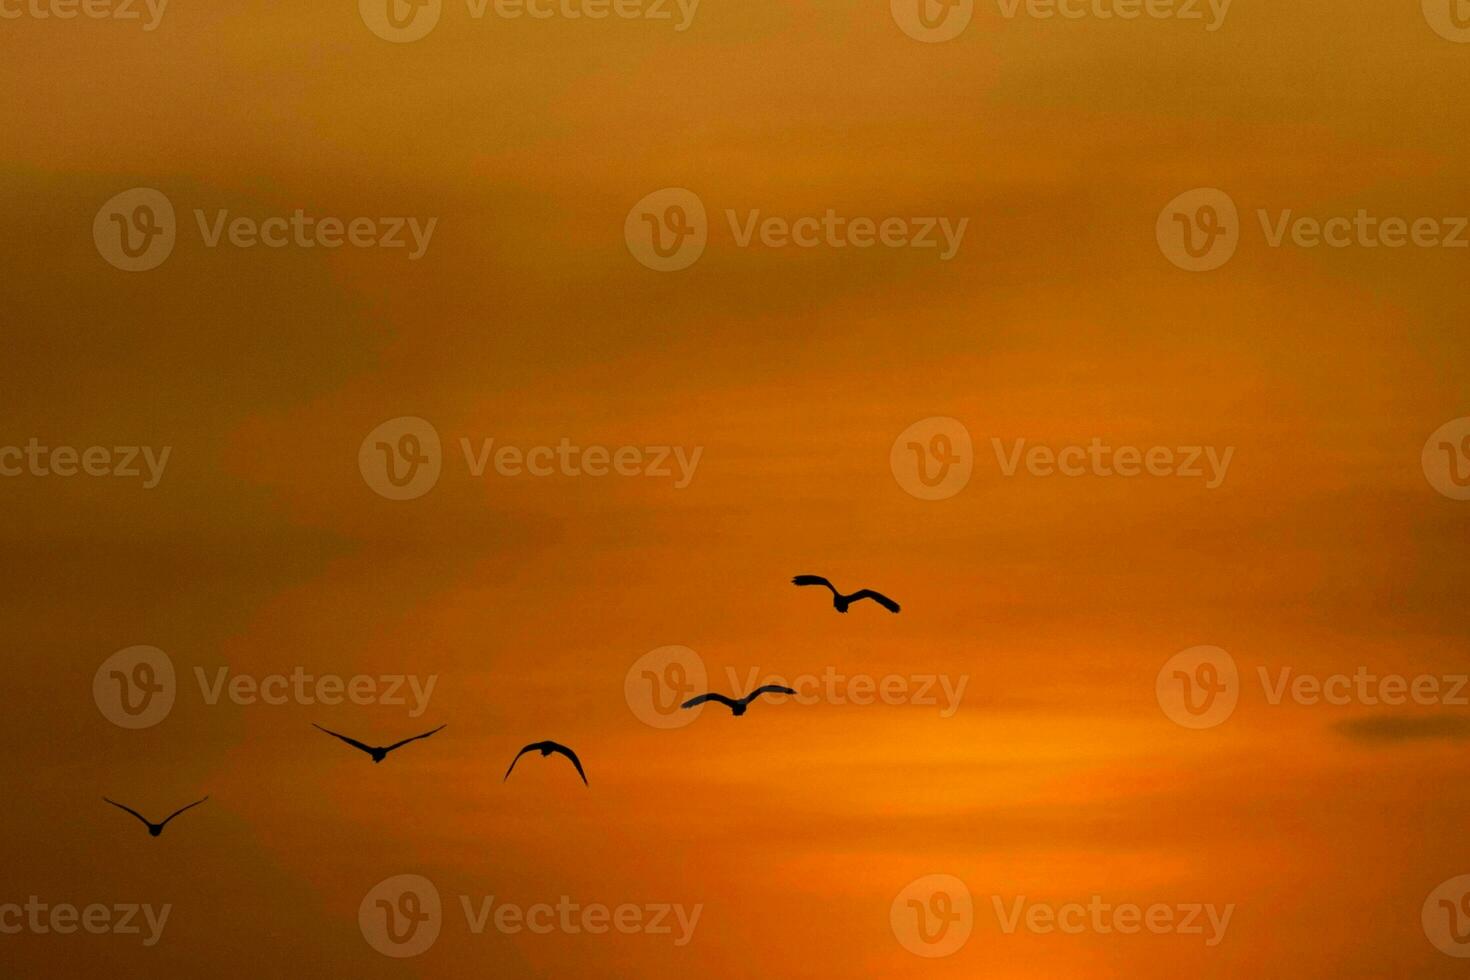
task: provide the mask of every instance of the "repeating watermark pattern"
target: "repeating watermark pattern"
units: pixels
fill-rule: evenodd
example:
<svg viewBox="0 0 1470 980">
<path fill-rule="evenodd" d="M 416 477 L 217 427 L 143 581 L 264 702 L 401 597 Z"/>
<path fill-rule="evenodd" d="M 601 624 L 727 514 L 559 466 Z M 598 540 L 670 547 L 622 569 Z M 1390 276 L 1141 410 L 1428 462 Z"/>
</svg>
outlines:
<svg viewBox="0 0 1470 980">
<path fill-rule="evenodd" d="M 1038 478 L 1059 475 L 1067 477 L 1138 477 L 1142 475 L 1202 480 L 1205 489 L 1214 490 L 1223 485 L 1236 448 L 1192 445 L 1174 447 L 1164 446 L 1139 447 L 1106 445 L 1100 437 L 1093 437 L 1087 445 L 1075 444 L 1055 449 L 1045 445 L 1027 446 L 1027 440 L 1019 437 L 1007 448 L 1000 438 L 992 438 L 992 444 L 1001 473 L 1008 478 L 1014 477 L 1023 464 L 1027 473 Z"/>
<path fill-rule="evenodd" d="M 930 417 L 914 423 L 900 433 L 890 449 L 890 469 L 901 488 L 911 495 L 922 500 L 933 501 L 951 498 L 965 488 L 972 476 L 974 465 L 973 443 L 968 429 L 958 420 L 947 417 Z"/>
<path fill-rule="evenodd" d="M 995 0 L 996 11 L 1003 20 L 1120 21 L 1172 21 L 1201 24 L 1206 32 L 1213 33 L 1222 28 L 1234 0 Z M 974 15 L 974 0 L 889 0 L 893 20 L 910 37 L 921 42 L 936 43 L 954 39 L 966 30 Z"/>
<path fill-rule="evenodd" d="M 1441 37 L 1455 43 L 1470 43 L 1470 6 L 1466 5 L 1465 0 L 1421 0 L 1425 18 L 1432 29 Z"/>
<path fill-rule="evenodd" d="M 398 501 L 416 499 L 427 493 L 437 484 L 442 468 L 442 451 L 438 432 L 428 420 L 415 416 L 403 416 L 385 421 L 369 432 L 359 447 L 358 462 L 361 475 L 371 489 L 385 498 Z"/>
<path fill-rule="evenodd" d="M 675 32 L 683 33 L 692 26 L 701 0 L 466 0 L 466 11 L 470 20 L 478 22 L 490 17 L 508 21 L 603 21 L 608 20 L 639 21 L 672 26 Z M 394 43 L 410 43 L 424 38 L 438 25 L 443 13 L 444 0 L 358 0 L 359 13 L 365 25 L 378 37 Z"/>
<path fill-rule="evenodd" d="M 964 32 L 974 16 L 974 0 L 890 0 L 891 15 L 900 29 L 911 38 L 926 43 L 940 43 L 954 39 Z"/>
<path fill-rule="evenodd" d="M 232 672 L 228 667 L 192 669 L 203 703 L 215 707 L 223 698 L 238 706 L 338 706 L 342 705 L 407 707 L 409 717 L 416 718 L 426 713 L 439 677 L 397 674 L 365 675 L 312 674 L 299 665 L 288 672 L 258 676 Z M 93 698 L 103 716 L 120 727 L 138 729 L 155 726 L 169 715 L 179 694 L 172 658 L 154 646 L 134 646 L 119 651 L 105 660 L 93 676 Z"/>
<path fill-rule="evenodd" d="M 208 210 L 197 208 L 192 211 L 201 244 L 210 250 L 225 246 L 241 249 L 377 248 L 387 250 L 406 249 L 408 261 L 418 260 L 426 253 L 439 219 L 397 216 L 346 218 L 310 215 L 300 207 L 288 214 L 262 218 L 232 214 L 227 208 Z M 164 194 L 152 188 L 132 188 L 106 201 L 94 217 L 93 234 L 98 253 L 110 264 L 127 272 L 147 271 L 159 267 L 172 253 L 179 233 L 173 205 Z"/>
<path fill-rule="evenodd" d="M 93 935 L 108 935 L 140 937 L 143 947 L 155 947 L 160 941 L 173 908 L 172 904 L 166 903 L 156 907 L 149 903 L 90 903 L 80 907 L 71 903 L 47 903 L 32 894 L 24 904 L 13 902 L 0 904 L 0 934 L 69 935 L 84 932 Z"/>
<path fill-rule="evenodd" d="M 0 0 L 0 20 L 72 20 L 79 16 L 93 20 L 109 20 L 139 23 L 144 32 L 152 32 L 160 25 L 170 0 Z"/>
<path fill-rule="evenodd" d="M 611 933 L 668 937 L 677 948 L 690 944 L 703 911 L 703 903 L 622 903 L 611 906 L 600 902 L 582 903 L 562 894 L 555 903 L 541 902 L 525 905 L 498 900 L 495 895 L 460 895 L 457 899 L 470 935 L 481 936 L 489 929 L 504 935 L 530 934 L 603 935 Z M 384 879 L 370 890 L 359 905 L 359 926 L 366 941 L 377 951 L 391 957 L 404 958 L 420 955 L 432 946 L 442 932 L 445 916 L 440 894 L 432 882 L 420 875 L 406 874 Z"/>
<path fill-rule="evenodd" d="M 970 218 L 845 216 L 828 207 L 822 215 L 772 216 L 754 208 L 741 212 L 728 208 L 724 213 L 734 245 L 739 248 L 802 249 L 890 248 L 935 249 L 939 261 L 950 261 L 959 252 Z M 625 220 L 625 240 L 630 253 L 642 264 L 661 273 L 689 268 L 703 254 L 711 233 L 704 204 L 694 193 L 684 188 L 666 188 L 645 196 L 631 209 Z"/>
<path fill-rule="evenodd" d="M 1091 895 L 1085 905 L 1081 902 L 1054 903 L 1028 901 L 1026 896 L 1004 897 L 992 894 L 990 900 L 1002 933 L 1010 935 L 1021 929 L 1034 934 L 1067 934 L 1134 935 L 1139 934 L 1201 936 L 1206 947 L 1216 947 L 1222 942 L 1236 907 L 1233 902 L 1219 907 L 1213 903 L 1152 903 L 1145 905 L 1127 902 L 1116 904 L 1104 901 L 1101 895 Z"/>
<path fill-rule="evenodd" d="M 173 251 L 177 235 L 177 224 L 172 204 L 166 196 L 153 188 L 137 187 L 119 193 L 104 203 L 94 217 L 93 232 L 94 242 L 103 259 L 118 269 L 131 272 L 149 271 L 162 264 Z"/>
<path fill-rule="evenodd" d="M 428 950 L 437 940 L 443 926 L 443 910 L 439 891 L 429 879 L 415 874 L 400 874 L 384 879 L 371 888 L 361 901 L 358 914 L 360 931 L 369 945 L 383 955 L 395 958 L 406 958 L 416 956 Z"/>
<path fill-rule="evenodd" d="M 1470 707 L 1470 674 L 1380 674 L 1361 664 L 1350 673 L 1316 674 L 1297 671 L 1290 666 L 1256 667 L 1256 677 L 1266 704 L 1275 707 L 1287 702 L 1302 706 L 1416 706 Z M 1242 693 L 1243 684 L 1232 656 L 1218 647 L 1200 645 L 1172 656 L 1156 677 L 1156 699 L 1166 715 L 1181 726 L 1194 729 L 1214 728 L 1230 718 Z"/>
<path fill-rule="evenodd" d="M 787 678 L 777 674 L 763 674 L 759 667 L 747 668 L 743 676 L 733 667 L 726 667 L 726 677 L 730 688 L 739 698 L 761 686 L 774 684 L 794 689 L 797 693 L 793 695 L 775 693 L 763 695 L 762 700 L 776 706 L 789 701 L 800 705 L 909 706 L 938 707 L 940 718 L 949 719 L 957 713 L 969 681 L 968 674 L 954 678 L 945 674 L 890 674 L 879 677 L 863 673 L 845 674 L 828 665 L 818 674 L 806 673 Z"/>
<path fill-rule="evenodd" d="M 1470 500 L 1470 417 L 1462 417 L 1446 423 L 1434 432 L 1425 443 L 1421 457 L 1423 471 L 1430 485 L 1444 496 L 1458 501 Z"/>
<path fill-rule="evenodd" d="M 68 478 L 78 476 L 141 479 L 143 489 L 154 489 L 161 480 L 172 450 L 172 446 L 105 446 L 95 445 L 81 448 L 67 445 L 53 447 L 44 444 L 36 437 L 32 437 L 23 445 L 0 446 L 0 476 L 9 477 L 31 476 Z"/>
<path fill-rule="evenodd" d="M 1262 208 L 1255 211 L 1265 244 L 1273 250 L 1291 246 L 1309 250 L 1325 247 L 1335 249 L 1470 248 L 1470 216 L 1424 216 L 1412 217 L 1376 215 L 1361 207 L 1352 215 L 1339 214 L 1325 218 L 1298 214 L 1292 209 L 1271 210 Z M 1236 205 L 1227 193 L 1215 188 L 1200 188 L 1176 197 L 1161 213 L 1156 228 L 1160 249 L 1171 262 L 1188 271 L 1210 271 L 1224 265 L 1233 256 L 1243 233 Z"/>
<path fill-rule="evenodd" d="M 1186 271 L 1203 272 L 1218 269 L 1231 259 L 1238 248 L 1240 237 L 1240 224 L 1237 208 L 1232 198 L 1222 190 L 1206 187 L 1188 191 L 1171 200 L 1161 211 L 1156 224 L 1156 238 L 1162 252 L 1171 263 Z"/>
<path fill-rule="evenodd" d="M 1447 955 L 1458 958 L 1470 958 L 1470 875 L 1461 875 L 1449 879 L 1436 886 L 1425 899 L 1421 912 L 1421 921 L 1424 933 L 1432 945 Z"/>
<path fill-rule="evenodd" d="M 793 695 L 766 693 L 761 700 L 774 706 L 790 702 L 805 706 L 821 704 L 837 706 L 908 706 L 937 707 L 941 718 L 952 718 L 958 711 L 970 679 L 967 674 L 956 678 L 942 674 L 891 674 L 880 677 L 862 673 L 846 674 L 829 665 L 820 672 L 787 677 L 763 672 L 761 668 L 725 668 L 725 690 L 736 700 L 760 687 L 774 684 L 797 691 Z M 685 710 L 679 706 L 691 697 L 709 690 L 708 671 L 702 657 L 685 646 L 664 646 L 648 652 L 633 662 L 625 676 L 624 697 L 634 715 L 649 726 L 664 729 L 680 728 L 694 721 L 705 708 L 704 704 Z"/>
<path fill-rule="evenodd" d="M 651 650 L 635 660 L 625 675 L 625 700 L 636 717 L 649 726 L 662 729 L 676 729 L 692 723 L 705 709 L 704 703 L 689 709 L 681 709 L 682 703 L 697 694 L 708 690 L 708 673 L 703 659 L 689 647 L 670 645 Z"/>
<path fill-rule="evenodd" d="M 143 729 L 156 725 L 165 719 L 171 711 L 177 695 L 177 687 L 173 662 L 163 651 L 153 646 L 139 645 L 119 650 L 103 661 L 93 676 L 93 699 L 105 718 L 114 724 L 127 729 Z"/>
<path fill-rule="evenodd" d="M 929 874 L 914 880 L 904 887 L 890 904 L 890 926 L 898 942 L 908 951 L 924 958 L 942 958 L 958 952 L 970 938 L 974 927 L 974 906 L 971 894 L 962 879 L 946 874 Z"/>
<path fill-rule="evenodd" d="M 1214 646 L 1203 645 L 1187 649 L 1176 654 L 1165 663 L 1156 676 L 1156 698 L 1165 715 L 1184 728 L 1207 729 L 1220 725 L 1234 713 L 1240 694 L 1239 672 L 1234 660 L 1225 650 Z"/>
<path fill-rule="evenodd" d="M 563 436 L 556 445 L 521 446 L 496 444 L 495 438 L 458 439 L 468 477 L 484 478 L 489 471 L 506 478 L 544 478 L 553 476 L 636 477 L 671 479 L 674 489 L 685 489 L 692 482 L 705 448 L 668 445 L 582 446 Z M 437 483 L 444 462 L 438 431 L 423 418 L 407 416 L 389 420 L 374 428 L 359 446 L 358 465 L 366 485 L 390 500 L 409 500 L 423 496 Z"/>
</svg>

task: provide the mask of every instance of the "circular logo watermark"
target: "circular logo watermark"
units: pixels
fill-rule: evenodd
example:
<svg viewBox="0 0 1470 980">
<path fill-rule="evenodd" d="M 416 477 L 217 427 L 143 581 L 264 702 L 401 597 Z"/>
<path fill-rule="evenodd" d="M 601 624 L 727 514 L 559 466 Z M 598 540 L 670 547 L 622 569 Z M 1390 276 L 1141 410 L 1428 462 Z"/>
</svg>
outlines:
<svg viewBox="0 0 1470 980">
<path fill-rule="evenodd" d="M 1470 416 L 1450 421 L 1434 432 L 1425 443 L 1421 457 L 1424 474 L 1432 487 L 1444 496 L 1461 501 L 1470 500 Z"/>
<path fill-rule="evenodd" d="M 891 13 L 896 24 L 912 39 L 927 43 L 937 43 L 952 40 L 965 30 L 973 17 L 974 0 L 890 0 Z"/>
<path fill-rule="evenodd" d="M 385 498 L 398 501 L 415 499 L 427 493 L 437 484 L 442 468 L 442 451 L 438 433 L 428 421 L 414 416 L 404 416 L 383 422 L 369 433 L 359 448 L 358 463 L 363 479 L 372 490 Z"/>
<path fill-rule="evenodd" d="M 899 943 L 912 954 L 927 958 L 946 957 L 958 951 L 969 940 L 974 924 L 973 899 L 965 883 L 955 876 L 944 874 L 930 874 L 917 879 L 907 885 L 894 899 L 890 908 L 890 925 Z"/>
<path fill-rule="evenodd" d="M 1167 204 L 1160 213 L 1156 225 L 1157 242 L 1163 254 L 1176 266 L 1187 271 L 1202 272 L 1218 269 L 1233 257 L 1240 241 L 1240 225 L 1236 205 L 1229 195 L 1217 188 L 1198 188 L 1179 195 Z"/>
<path fill-rule="evenodd" d="M 359 927 L 366 941 L 376 950 L 386 956 L 400 958 L 417 956 L 430 948 L 439 937 L 443 920 L 441 899 L 436 887 L 425 877 L 411 873 L 388 877 L 376 885 L 364 896 L 359 908 Z"/>
<path fill-rule="evenodd" d="M 629 251 L 638 262 L 655 271 L 666 272 L 683 270 L 694 264 L 704 252 L 708 238 L 708 223 L 704 205 L 698 196 L 685 188 L 665 188 L 645 196 L 630 210 L 625 221 L 625 239 Z"/>
<path fill-rule="evenodd" d="M 1470 875 L 1459 875 L 1438 885 L 1426 898 L 1421 911 L 1421 921 L 1425 935 L 1436 948 L 1451 957 L 1470 958 Z"/>
<path fill-rule="evenodd" d="M 930 417 L 911 424 L 897 437 L 890 450 L 890 468 L 898 484 L 913 497 L 930 501 L 946 499 L 958 494 L 968 483 L 973 473 L 974 459 L 972 439 L 966 427 L 956 419 L 945 417 Z"/>
<path fill-rule="evenodd" d="M 141 729 L 155 726 L 166 718 L 174 705 L 177 691 L 174 667 L 170 658 L 159 648 L 145 645 L 137 645 L 120 650 L 108 657 L 95 672 L 92 687 L 94 700 L 103 716 L 114 724 L 127 729 Z"/>
<path fill-rule="evenodd" d="M 1208 729 L 1220 725 L 1232 715 L 1239 699 L 1240 687 L 1238 670 L 1232 657 L 1222 648 L 1211 646 L 1196 646 L 1176 654 L 1165 663 L 1156 677 L 1156 698 L 1164 714 L 1177 724 L 1190 729 Z"/>
<path fill-rule="evenodd" d="M 647 725 L 662 729 L 680 728 L 693 722 L 704 709 L 704 704 L 685 710 L 679 706 L 694 695 L 708 690 L 706 667 L 701 657 L 690 648 L 675 645 L 661 647 L 644 654 L 633 663 L 625 676 L 625 700 L 635 716 Z"/>
<path fill-rule="evenodd" d="M 139 187 L 120 192 L 103 204 L 94 217 L 93 232 L 94 242 L 99 253 L 108 263 L 121 270 L 132 272 L 148 271 L 162 264 L 170 255 L 175 245 L 177 230 L 174 210 L 168 198 L 156 189 Z"/>
<path fill-rule="evenodd" d="M 408 43 L 422 39 L 438 24 L 442 11 L 442 0 L 359 0 L 358 5 L 362 20 L 373 33 L 384 40 L 396 43 Z"/>
<path fill-rule="evenodd" d="M 1431 28 L 1443 38 L 1456 43 L 1470 43 L 1470 10 L 1467 10 L 1463 0 L 1422 0 L 1424 15 Z"/>
</svg>

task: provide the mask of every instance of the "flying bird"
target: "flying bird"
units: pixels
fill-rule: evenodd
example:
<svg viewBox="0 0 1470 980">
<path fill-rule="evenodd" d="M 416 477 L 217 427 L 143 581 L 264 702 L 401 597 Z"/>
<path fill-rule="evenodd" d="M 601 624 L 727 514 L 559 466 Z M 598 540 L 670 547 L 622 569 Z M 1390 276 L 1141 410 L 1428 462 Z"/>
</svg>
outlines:
<svg viewBox="0 0 1470 980">
<path fill-rule="evenodd" d="M 589 785 L 582 764 L 574 751 L 565 746 L 550 740 L 528 744 L 514 758 L 503 779 L 503 783 L 509 777 L 520 757 L 528 752 L 539 751 L 543 758 L 548 757 L 554 752 L 562 754 L 569 759 L 582 779 L 585 785 Z"/>
<path fill-rule="evenodd" d="M 736 717 L 745 714 L 750 703 L 762 694 L 773 693 L 794 695 L 798 693 L 792 688 L 773 684 L 757 688 L 742 699 L 732 699 L 721 694 L 711 692 L 693 698 L 683 703 L 680 707 L 688 709 L 709 701 L 716 701 L 728 707 Z"/>
<path fill-rule="evenodd" d="M 382 762 L 389 752 L 393 751 L 411 742 L 428 737 L 443 729 L 447 725 L 441 725 L 437 728 L 427 732 L 405 739 L 386 747 L 374 747 L 344 735 L 324 728 L 313 723 L 314 727 L 345 742 L 354 747 L 369 754 L 375 764 Z"/>
<path fill-rule="evenodd" d="M 183 807 L 173 813 L 163 821 L 155 824 L 131 808 L 104 797 L 104 801 L 129 813 L 142 822 L 148 829 L 150 836 L 155 837 L 160 836 L 165 826 L 173 819 L 187 810 L 200 804 L 210 798 L 206 796 L 200 800 Z"/>
<path fill-rule="evenodd" d="M 824 586 L 833 592 L 834 606 L 839 613 L 846 613 L 850 605 L 864 599 L 871 599 L 893 613 L 897 613 L 901 610 L 899 604 L 878 592 L 869 589 L 865 589 L 844 596 L 824 577 L 816 575 L 797 575 L 792 580 L 793 584 L 800 586 Z"/>
</svg>

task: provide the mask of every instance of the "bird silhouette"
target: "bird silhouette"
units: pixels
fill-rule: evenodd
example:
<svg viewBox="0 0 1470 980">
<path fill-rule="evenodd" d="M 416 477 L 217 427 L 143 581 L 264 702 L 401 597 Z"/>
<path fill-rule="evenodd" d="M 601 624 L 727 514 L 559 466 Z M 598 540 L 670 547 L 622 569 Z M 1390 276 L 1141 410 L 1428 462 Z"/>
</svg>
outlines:
<svg viewBox="0 0 1470 980">
<path fill-rule="evenodd" d="M 746 713 L 749 704 L 762 694 L 775 693 L 795 695 L 797 693 L 793 688 L 773 684 L 757 688 L 742 699 L 732 699 L 724 695 L 712 692 L 697 696 L 683 703 L 680 707 L 688 709 L 709 701 L 716 701 L 728 707 L 734 716 L 739 717 Z"/>
<path fill-rule="evenodd" d="M 574 766 L 581 777 L 585 785 L 589 785 L 584 769 L 578 757 L 574 751 L 567 747 L 551 740 L 528 744 L 522 748 L 511 764 L 503 778 L 503 783 L 509 777 L 520 757 L 528 752 L 539 751 L 543 758 L 548 757 L 554 752 L 559 753 L 567 757 Z"/>
<path fill-rule="evenodd" d="M 389 752 L 393 751 L 411 742 L 428 737 L 443 729 L 447 725 L 442 725 L 430 731 L 405 739 L 386 747 L 373 747 L 357 740 L 330 730 L 313 723 L 313 727 L 337 738 L 360 750 L 369 754 L 375 764 L 382 762 Z"/>
<path fill-rule="evenodd" d="M 846 613 L 853 603 L 869 598 L 881 605 L 892 613 L 897 613 L 901 610 L 899 604 L 878 592 L 869 589 L 865 589 L 846 595 L 842 594 L 824 577 L 816 575 L 797 575 L 792 580 L 793 584 L 800 586 L 824 586 L 833 592 L 834 606 L 839 613 Z"/>
<path fill-rule="evenodd" d="M 150 836 L 155 837 L 160 836 L 165 826 L 173 819 L 187 810 L 198 805 L 210 798 L 206 796 L 200 800 L 178 809 L 163 821 L 155 824 L 131 808 L 104 797 L 104 801 L 132 815 L 142 822 L 148 829 Z"/>
</svg>

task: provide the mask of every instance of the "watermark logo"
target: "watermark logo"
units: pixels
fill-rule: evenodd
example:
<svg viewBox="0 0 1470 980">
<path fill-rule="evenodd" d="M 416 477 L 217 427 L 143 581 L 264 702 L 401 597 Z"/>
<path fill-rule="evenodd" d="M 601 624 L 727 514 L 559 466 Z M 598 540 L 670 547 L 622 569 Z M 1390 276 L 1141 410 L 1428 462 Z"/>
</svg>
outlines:
<svg viewBox="0 0 1470 980">
<path fill-rule="evenodd" d="M 649 726 L 662 729 L 676 729 L 692 723 L 704 709 L 704 704 L 685 710 L 680 705 L 694 695 L 708 690 L 707 671 L 703 660 L 694 650 L 673 644 L 647 652 L 633 663 L 625 676 L 625 700 L 636 717 Z"/>
<path fill-rule="evenodd" d="M 908 951 L 924 958 L 938 958 L 952 955 L 965 945 L 974 929 L 974 912 L 972 896 L 963 881 L 951 875 L 931 874 L 919 878 L 908 884 L 894 899 L 890 908 L 890 925 L 897 940 Z"/>
<path fill-rule="evenodd" d="M 437 484 L 442 468 L 442 451 L 438 433 L 430 423 L 416 416 L 403 416 L 385 421 L 371 431 L 359 446 L 358 463 L 362 478 L 372 490 L 387 499 L 399 501 L 415 499 L 427 493 Z"/>
<path fill-rule="evenodd" d="M 177 228 L 174 210 L 168 198 L 153 188 L 138 187 L 121 192 L 105 202 L 94 217 L 93 236 L 97 251 L 108 263 L 121 270 L 131 272 L 149 271 L 162 264 L 170 255 L 176 242 Z"/>
<path fill-rule="evenodd" d="M 161 650 L 153 646 L 139 645 L 119 650 L 106 659 L 95 672 L 93 680 L 93 698 L 102 715 L 112 723 L 126 729 L 144 729 L 158 724 L 168 716 L 175 702 L 177 689 L 174 667 L 170 658 Z"/>
<path fill-rule="evenodd" d="M 1454 43 L 1470 43 L 1470 4 L 1463 0 L 1422 0 L 1424 15 L 1431 28 L 1442 37 Z"/>
<path fill-rule="evenodd" d="M 891 14 L 898 27 L 912 39 L 926 43 L 940 43 L 954 39 L 966 29 L 974 15 L 974 0 L 890 0 Z"/>
<path fill-rule="evenodd" d="M 895 440 L 890 451 L 890 469 L 899 486 L 916 498 L 932 501 L 952 498 L 967 486 L 973 472 L 974 462 L 973 443 L 968 429 L 956 419 L 947 417 L 930 417 L 911 424 Z"/>
<path fill-rule="evenodd" d="M 1240 225 L 1237 207 L 1229 195 L 1217 188 L 1198 188 L 1179 195 L 1167 204 L 1160 213 L 1156 226 L 1156 236 L 1160 249 L 1168 260 L 1180 268 L 1193 273 L 1217 270 L 1232 258 L 1239 244 Z"/>
<path fill-rule="evenodd" d="M 384 40 L 395 43 L 408 43 L 422 39 L 438 24 L 442 11 L 443 0 L 358 0 L 359 11 L 363 21 L 373 33 Z"/>
<path fill-rule="evenodd" d="M 1455 500 L 1470 500 L 1470 417 L 1463 417 L 1448 422 L 1433 433 L 1423 447 L 1421 461 L 1424 473 L 1431 486 L 1441 494 Z"/>
<path fill-rule="evenodd" d="M 1193 729 L 1209 729 L 1224 723 L 1234 712 L 1240 693 L 1239 671 L 1233 659 L 1225 650 L 1212 646 L 1196 646 L 1176 654 L 1165 663 L 1156 676 L 1156 698 L 1164 714 L 1183 727 Z"/>
<path fill-rule="evenodd" d="M 1458 958 L 1470 958 L 1470 875 L 1459 875 L 1438 885 L 1426 898 L 1421 911 L 1421 920 L 1424 932 L 1431 944 L 1447 955 Z"/>
<path fill-rule="evenodd" d="M 625 221 L 625 241 L 632 256 L 644 266 L 659 272 L 681 271 L 692 265 L 702 256 L 708 241 L 708 220 L 703 202 L 693 192 L 683 188 L 665 188 L 645 196 L 630 210 Z"/>
<path fill-rule="evenodd" d="M 436 942 L 444 922 L 440 895 L 431 881 L 421 875 L 403 874 L 387 878 L 375 885 L 362 900 L 359 909 L 359 926 L 365 940 L 378 952 L 393 958 L 409 958 L 425 952 Z"/>
</svg>

